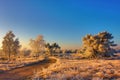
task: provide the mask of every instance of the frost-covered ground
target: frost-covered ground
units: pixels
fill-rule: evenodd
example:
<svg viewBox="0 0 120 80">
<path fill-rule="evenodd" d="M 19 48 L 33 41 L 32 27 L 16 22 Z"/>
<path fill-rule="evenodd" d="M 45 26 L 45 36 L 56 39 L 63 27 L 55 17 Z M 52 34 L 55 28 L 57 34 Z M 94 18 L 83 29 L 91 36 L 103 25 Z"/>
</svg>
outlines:
<svg viewBox="0 0 120 80">
<path fill-rule="evenodd" d="M 33 80 L 39 80 L 43 79 L 50 80 L 120 80 L 120 60 L 73 60 L 61 59 L 57 59 L 57 62 L 53 64 L 47 68 L 44 68 L 40 71 L 36 73 L 33 77 L 34 77 Z"/>
<path fill-rule="evenodd" d="M 23 67 L 30 64 L 40 61 L 44 59 L 43 57 L 39 57 L 38 59 L 32 58 L 27 58 L 23 57 L 25 58 L 18 58 L 18 59 L 14 61 L 10 60 L 12 61 L 2 61 L 1 59 L 0 64 L 0 72 L 4 71 L 9 70 L 20 67 Z"/>
</svg>

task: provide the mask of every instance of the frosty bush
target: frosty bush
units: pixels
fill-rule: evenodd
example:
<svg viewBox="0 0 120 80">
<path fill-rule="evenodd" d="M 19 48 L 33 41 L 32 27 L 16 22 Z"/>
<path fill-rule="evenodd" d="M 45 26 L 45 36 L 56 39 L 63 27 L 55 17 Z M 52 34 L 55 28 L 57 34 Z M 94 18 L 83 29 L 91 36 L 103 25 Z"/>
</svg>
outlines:
<svg viewBox="0 0 120 80">
<path fill-rule="evenodd" d="M 114 49 L 111 48 L 111 46 L 115 46 L 117 45 L 113 43 L 115 42 L 110 40 L 114 38 L 113 37 L 112 34 L 109 33 L 105 31 L 105 32 L 98 33 L 97 35 L 93 35 L 89 34 L 84 37 L 83 40 L 83 47 L 82 52 L 84 56 L 84 57 L 89 58 L 93 58 L 104 57 L 108 57 L 113 56 L 114 52 Z"/>
</svg>

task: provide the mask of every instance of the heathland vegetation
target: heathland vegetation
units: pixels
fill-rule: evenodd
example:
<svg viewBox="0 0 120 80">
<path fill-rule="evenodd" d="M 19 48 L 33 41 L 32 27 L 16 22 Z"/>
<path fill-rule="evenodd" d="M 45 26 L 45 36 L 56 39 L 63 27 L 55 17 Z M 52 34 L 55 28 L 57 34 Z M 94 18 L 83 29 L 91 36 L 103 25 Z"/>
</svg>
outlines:
<svg viewBox="0 0 120 80">
<path fill-rule="evenodd" d="M 39 35 L 34 39 L 30 39 L 29 44 L 30 48 L 25 48 L 23 49 L 18 38 L 14 38 L 16 37 L 14 33 L 11 31 L 9 31 L 4 37 L 2 42 L 2 46 L 0 52 L 0 72 L 1 72 L 12 69 L 22 66 L 23 67 L 30 64 L 41 61 L 42 60 L 49 60 L 49 57 L 57 61 L 53 64 L 51 64 L 48 68 L 44 68 L 43 66 L 42 70 L 38 71 L 35 72 L 34 75 L 31 75 L 33 79 L 47 79 L 51 80 L 55 79 L 56 80 L 59 78 L 59 80 L 92 80 L 90 79 L 94 80 L 113 79 L 120 79 L 120 73 L 119 62 L 120 55 L 119 55 L 114 47 L 114 46 L 118 46 L 112 41 L 113 37 L 112 34 L 106 31 L 105 32 L 101 32 L 95 35 L 93 35 L 89 34 L 82 38 L 82 44 L 80 49 L 68 50 L 62 50 L 62 47 L 57 43 L 49 43 L 45 41 L 43 35 Z M 108 59 L 112 59 L 110 60 L 108 62 Z M 111 60 L 113 59 L 118 59 L 116 60 Z M 119 50 L 118 47 L 117 50 Z"/>
</svg>

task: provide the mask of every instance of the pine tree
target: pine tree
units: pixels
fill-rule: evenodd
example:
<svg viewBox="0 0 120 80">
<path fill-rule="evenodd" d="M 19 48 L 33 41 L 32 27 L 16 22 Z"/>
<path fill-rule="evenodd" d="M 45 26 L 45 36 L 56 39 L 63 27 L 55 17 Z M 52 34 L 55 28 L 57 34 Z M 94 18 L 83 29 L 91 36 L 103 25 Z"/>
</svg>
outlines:
<svg viewBox="0 0 120 80">
<path fill-rule="evenodd" d="M 45 46 L 45 47 L 47 51 L 48 56 L 49 55 L 53 55 L 55 52 L 56 54 L 58 49 L 59 51 L 61 47 L 56 43 L 51 44 L 47 43 Z"/>
<path fill-rule="evenodd" d="M 111 46 L 115 46 L 117 45 L 113 43 L 115 42 L 110 40 L 114 38 L 113 37 L 112 34 L 109 33 L 105 31 L 105 32 L 98 33 L 97 35 L 90 35 L 92 34 L 86 35 L 83 39 L 83 47 L 82 52 L 85 56 L 86 57 L 91 58 L 102 57 L 113 56 L 114 54 L 114 49 L 111 48 Z"/>
</svg>

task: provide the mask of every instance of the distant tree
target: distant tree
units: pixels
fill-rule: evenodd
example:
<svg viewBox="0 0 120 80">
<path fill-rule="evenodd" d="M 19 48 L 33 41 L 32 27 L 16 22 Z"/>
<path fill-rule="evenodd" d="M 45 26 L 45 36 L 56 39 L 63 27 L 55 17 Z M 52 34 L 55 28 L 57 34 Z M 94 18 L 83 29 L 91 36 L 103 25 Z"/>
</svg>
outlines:
<svg viewBox="0 0 120 80">
<path fill-rule="evenodd" d="M 8 56 L 9 61 L 11 57 L 11 55 L 16 55 L 20 47 L 19 42 L 19 40 L 18 39 L 14 39 L 15 37 L 15 36 L 12 31 L 9 31 L 5 36 L 3 39 L 4 39 L 2 43 L 2 49 L 6 56 Z"/>
<path fill-rule="evenodd" d="M 21 47 L 20 44 L 19 39 L 18 38 L 14 40 L 13 50 L 12 48 L 13 52 L 12 50 L 14 57 L 18 52 L 19 54 L 19 48 Z"/>
<path fill-rule="evenodd" d="M 57 50 L 61 48 L 57 43 L 54 43 L 50 46 L 52 46 L 52 51 L 53 53 L 57 53 Z"/>
<path fill-rule="evenodd" d="M 113 43 L 115 42 L 110 40 L 114 38 L 113 37 L 112 34 L 111 34 L 107 32 L 102 32 L 98 34 L 93 36 L 94 35 L 90 35 L 90 34 L 84 37 L 83 40 L 83 47 L 82 52 L 85 56 L 85 57 L 89 58 L 104 57 L 109 56 L 113 56 L 114 52 L 114 49 L 111 48 L 111 46 L 115 46 L 117 45 Z"/>
<path fill-rule="evenodd" d="M 26 48 L 22 48 L 24 49 L 21 49 L 19 57 L 20 56 L 25 57 L 26 56 L 30 56 L 31 52 L 32 51 Z"/>
<path fill-rule="evenodd" d="M 35 54 L 36 57 L 40 55 L 40 52 L 41 54 L 44 50 L 45 46 L 45 42 L 42 35 L 38 35 L 36 39 L 35 40 L 31 39 L 30 42 L 30 46 L 32 50 L 34 56 Z"/>
<path fill-rule="evenodd" d="M 52 53 L 52 47 L 48 42 L 45 46 L 46 50 L 46 54 L 49 55 Z"/>
<path fill-rule="evenodd" d="M 67 48 L 66 53 L 72 53 L 72 52 L 69 48 L 68 50 Z"/>
<path fill-rule="evenodd" d="M 68 51 L 65 49 L 63 49 L 62 52 L 64 54 Z"/>
<path fill-rule="evenodd" d="M 74 53 L 77 53 L 78 49 L 74 49 L 70 52 Z"/>
<path fill-rule="evenodd" d="M 48 42 L 45 46 L 46 48 L 46 52 L 47 50 L 48 55 L 52 55 L 58 52 L 58 49 L 59 51 L 61 47 L 56 43 L 51 44 L 51 46 Z"/>
</svg>

